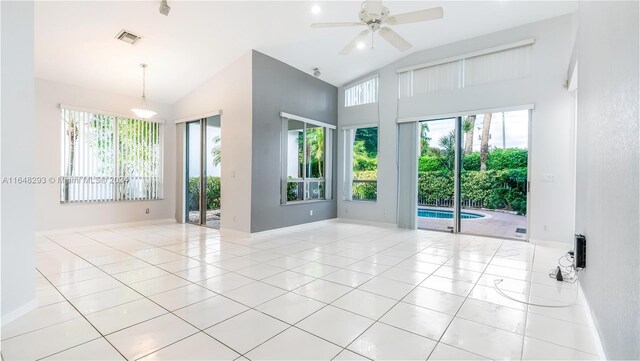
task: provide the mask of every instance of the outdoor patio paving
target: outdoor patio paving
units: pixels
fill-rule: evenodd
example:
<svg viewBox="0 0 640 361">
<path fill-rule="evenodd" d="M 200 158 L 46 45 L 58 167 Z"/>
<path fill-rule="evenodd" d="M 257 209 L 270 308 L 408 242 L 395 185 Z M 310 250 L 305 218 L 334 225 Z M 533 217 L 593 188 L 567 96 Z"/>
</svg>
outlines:
<svg viewBox="0 0 640 361">
<path fill-rule="evenodd" d="M 486 215 L 482 218 L 470 219 L 462 219 L 461 224 L 461 232 L 469 234 L 481 235 L 526 240 L 526 233 L 516 233 L 517 228 L 527 229 L 527 223 L 526 216 L 516 215 L 502 212 L 479 209 L 463 209 L 462 212 L 467 212 Z M 453 226 L 453 219 L 444 219 L 424 217 L 418 217 L 418 228 L 425 229 L 443 231 L 450 231 Z M 452 211 L 452 208 L 433 207 L 418 207 L 422 209 L 445 210 Z"/>
</svg>

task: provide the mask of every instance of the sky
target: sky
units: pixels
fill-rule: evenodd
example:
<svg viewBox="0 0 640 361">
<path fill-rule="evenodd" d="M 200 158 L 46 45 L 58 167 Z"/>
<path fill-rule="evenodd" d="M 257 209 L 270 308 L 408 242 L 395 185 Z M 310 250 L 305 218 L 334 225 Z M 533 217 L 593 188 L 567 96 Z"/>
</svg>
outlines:
<svg viewBox="0 0 640 361">
<path fill-rule="evenodd" d="M 503 148 L 503 137 L 505 141 L 505 148 L 527 148 L 528 138 L 528 128 L 529 110 L 522 110 L 500 113 L 493 113 L 491 124 L 489 145 L 490 147 Z M 442 136 L 446 136 L 455 126 L 455 119 L 451 118 L 437 121 L 427 121 L 430 130 L 428 135 L 431 139 L 430 145 L 438 147 L 438 141 Z M 482 113 L 476 117 L 474 133 L 474 138 L 473 151 L 480 151 L 480 138 L 482 131 L 484 116 Z M 503 123 L 505 136 L 503 136 Z"/>
</svg>

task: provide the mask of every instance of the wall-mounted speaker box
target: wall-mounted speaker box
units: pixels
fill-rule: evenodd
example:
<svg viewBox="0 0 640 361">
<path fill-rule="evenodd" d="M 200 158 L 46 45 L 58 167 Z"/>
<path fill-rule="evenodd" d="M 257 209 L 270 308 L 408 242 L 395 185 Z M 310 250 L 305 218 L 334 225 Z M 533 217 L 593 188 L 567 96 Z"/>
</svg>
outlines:
<svg viewBox="0 0 640 361">
<path fill-rule="evenodd" d="M 575 267 L 581 269 L 585 268 L 586 264 L 586 236 L 579 234 L 575 234 L 574 253 L 574 263 Z"/>
</svg>

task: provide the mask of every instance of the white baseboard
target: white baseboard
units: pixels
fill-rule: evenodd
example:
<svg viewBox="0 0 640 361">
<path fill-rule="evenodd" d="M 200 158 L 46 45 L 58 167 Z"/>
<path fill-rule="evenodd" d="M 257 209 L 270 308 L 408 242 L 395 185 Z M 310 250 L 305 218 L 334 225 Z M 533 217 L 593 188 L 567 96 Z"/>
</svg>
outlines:
<svg viewBox="0 0 640 361">
<path fill-rule="evenodd" d="M 352 218 L 344 218 L 340 217 L 334 219 L 335 221 L 345 223 L 349 223 L 366 225 L 377 226 L 385 228 L 397 228 L 397 224 L 393 223 L 388 223 L 376 221 L 367 220 Z"/>
<path fill-rule="evenodd" d="M 56 234 L 72 232 L 79 232 L 86 231 L 99 230 L 107 228 L 119 227 L 134 226 L 140 226 L 157 224 L 168 223 L 177 223 L 176 219 L 172 218 L 167 218 L 165 219 L 159 219 L 139 221 L 115 223 L 98 225 L 78 227 L 63 228 L 59 229 L 43 230 L 38 231 L 35 233 L 39 235 L 44 234 Z"/>
<path fill-rule="evenodd" d="M 17 319 L 27 313 L 37 308 L 38 304 L 37 299 L 32 299 L 32 300 L 16 309 L 1 317 L 1 321 L 0 323 L 2 327 L 11 322 Z"/>
</svg>

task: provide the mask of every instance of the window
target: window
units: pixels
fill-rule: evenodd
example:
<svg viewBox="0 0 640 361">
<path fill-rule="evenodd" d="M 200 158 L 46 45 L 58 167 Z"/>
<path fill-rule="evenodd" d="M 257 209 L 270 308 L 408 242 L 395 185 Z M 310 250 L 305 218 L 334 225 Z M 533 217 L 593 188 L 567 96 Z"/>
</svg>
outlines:
<svg viewBox="0 0 640 361">
<path fill-rule="evenodd" d="M 344 184 L 345 188 L 344 197 L 345 200 L 377 201 L 377 172 L 378 150 L 378 126 L 369 126 L 367 127 L 353 128 L 345 129 L 345 158 L 345 180 Z"/>
<path fill-rule="evenodd" d="M 351 86 L 345 89 L 345 107 L 374 103 L 378 102 L 378 76 Z"/>
<path fill-rule="evenodd" d="M 530 75 L 531 67 L 532 46 L 533 40 L 515 43 L 470 54 L 429 64 L 425 64 L 399 70 L 399 91 L 398 95 L 400 99 L 413 97 L 413 96 L 469 87 L 507 80 L 523 78 Z"/>
<path fill-rule="evenodd" d="M 95 113 L 62 108 L 62 125 L 62 152 L 61 202 L 65 203 L 162 199 L 162 125 L 158 123 L 105 114 Z"/>
<path fill-rule="evenodd" d="M 332 199 L 331 190 L 332 131 L 335 127 L 331 125 L 283 113 L 282 115 L 283 123 L 282 156 L 283 172 L 281 204 L 314 200 Z"/>
</svg>

